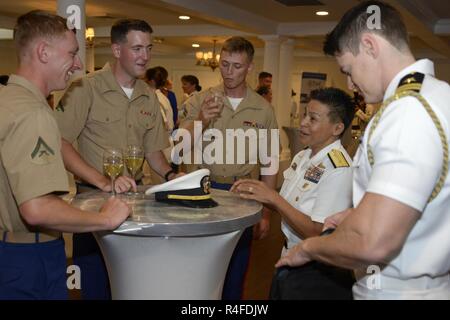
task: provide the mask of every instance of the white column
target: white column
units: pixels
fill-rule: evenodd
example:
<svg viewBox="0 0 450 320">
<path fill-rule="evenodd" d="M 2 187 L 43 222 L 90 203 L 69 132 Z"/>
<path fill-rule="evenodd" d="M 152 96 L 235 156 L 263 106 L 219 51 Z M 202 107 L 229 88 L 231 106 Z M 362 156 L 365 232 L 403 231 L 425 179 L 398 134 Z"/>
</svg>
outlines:
<svg viewBox="0 0 450 320">
<path fill-rule="evenodd" d="M 291 99 L 292 81 L 292 73 L 294 54 L 294 47 L 295 41 L 292 39 L 287 39 L 282 42 L 280 49 L 279 72 L 278 80 L 276 84 L 278 88 L 278 97 L 275 104 L 276 106 L 276 112 L 280 133 L 281 143 L 282 149 L 280 157 L 281 162 L 290 158 L 290 153 L 288 140 L 286 132 L 281 128 L 290 126 Z"/>
<path fill-rule="evenodd" d="M 95 70 L 95 50 L 93 45 L 90 45 L 86 47 L 86 64 L 85 68 L 87 72 L 93 73 Z"/>
<path fill-rule="evenodd" d="M 263 70 L 272 74 L 272 84 L 273 102 L 272 104 L 276 106 L 277 99 L 278 95 L 278 86 L 274 85 L 278 82 L 279 72 L 280 45 L 282 38 L 277 35 L 265 35 L 259 37 L 265 41 L 264 56 L 264 61 Z"/>
<path fill-rule="evenodd" d="M 86 28 L 85 9 L 85 0 L 57 0 L 57 14 L 71 21 L 74 25 L 76 29 L 76 34 L 78 42 L 79 48 L 79 52 L 78 54 L 83 64 L 83 69 L 74 76 L 85 75 L 86 61 L 85 32 Z"/>
</svg>

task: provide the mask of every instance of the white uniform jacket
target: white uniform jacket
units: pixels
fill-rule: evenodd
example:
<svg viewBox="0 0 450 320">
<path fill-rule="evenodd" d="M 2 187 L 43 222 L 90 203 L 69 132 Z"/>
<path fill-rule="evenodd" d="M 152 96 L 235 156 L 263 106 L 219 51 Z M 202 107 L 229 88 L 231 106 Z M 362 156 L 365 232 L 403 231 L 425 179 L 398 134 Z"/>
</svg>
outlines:
<svg viewBox="0 0 450 320">
<path fill-rule="evenodd" d="M 294 158 L 289 168 L 283 173 L 284 177 L 284 182 L 281 189 L 280 194 L 285 199 L 294 207 L 303 213 L 311 217 L 312 221 L 323 223 L 326 218 L 331 215 L 351 207 L 352 201 L 352 174 L 351 159 L 339 140 L 324 148 L 311 158 L 311 149 L 306 149 L 298 153 Z M 286 237 L 287 243 L 287 247 L 290 248 L 302 240 L 299 236 L 283 219 L 282 224 L 282 230 Z"/>
<path fill-rule="evenodd" d="M 379 266 L 381 273 L 374 283 L 374 276 L 365 269 L 358 272 L 360 278 L 354 288 L 354 298 L 375 299 L 408 299 L 441 298 L 450 299 L 449 273 L 450 267 L 450 178 L 448 174 L 443 189 L 433 201 L 427 203 L 433 189 L 441 173 L 443 158 L 443 147 L 437 130 L 431 118 L 418 100 L 412 97 L 405 97 L 391 103 L 384 112 L 370 140 L 370 144 L 375 160 L 372 168 L 367 155 L 368 132 L 374 120 L 370 122 L 354 160 L 354 205 L 357 206 L 366 192 L 382 195 L 398 201 L 419 211 L 422 215 L 409 234 L 404 245 L 398 255 L 385 266 Z M 448 141 L 450 136 L 450 87 L 448 83 L 434 79 L 434 66 L 430 60 L 419 60 L 395 76 L 388 87 L 384 97 L 385 101 L 394 94 L 401 80 L 413 71 L 425 74 L 420 93 L 428 102 L 441 122 Z"/>
</svg>

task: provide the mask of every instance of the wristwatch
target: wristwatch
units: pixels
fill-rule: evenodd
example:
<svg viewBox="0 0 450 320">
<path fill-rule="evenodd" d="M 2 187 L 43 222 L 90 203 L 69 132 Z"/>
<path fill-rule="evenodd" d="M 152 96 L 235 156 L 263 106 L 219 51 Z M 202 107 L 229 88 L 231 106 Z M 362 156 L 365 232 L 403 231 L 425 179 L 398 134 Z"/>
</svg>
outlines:
<svg viewBox="0 0 450 320">
<path fill-rule="evenodd" d="M 169 181 L 169 175 L 173 173 L 174 173 L 176 172 L 172 169 L 170 169 L 164 176 L 165 180 L 168 181 Z"/>
</svg>

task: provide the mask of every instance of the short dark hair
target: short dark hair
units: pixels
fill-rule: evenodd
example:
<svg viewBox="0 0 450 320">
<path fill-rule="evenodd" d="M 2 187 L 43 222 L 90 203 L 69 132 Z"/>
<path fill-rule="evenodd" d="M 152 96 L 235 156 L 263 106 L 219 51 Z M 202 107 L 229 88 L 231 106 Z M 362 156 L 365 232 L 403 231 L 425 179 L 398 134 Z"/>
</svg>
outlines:
<svg viewBox="0 0 450 320">
<path fill-rule="evenodd" d="M 265 95 L 269 94 L 270 90 L 271 89 L 267 86 L 260 86 L 256 91 L 258 94 L 262 96 Z"/>
<path fill-rule="evenodd" d="M 146 71 L 146 79 L 150 81 L 152 79 L 155 83 L 156 89 L 162 88 L 165 85 L 168 78 L 168 72 L 165 68 L 161 66 L 156 66 L 158 67 L 151 68 Z"/>
<path fill-rule="evenodd" d="M 150 25 L 146 21 L 135 19 L 122 19 L 113 24 L 111 31 L 111 43 L 117 44 L 126 42 L 126 38 L 127 34 L 131 31 L 139 31 L 150 34 L 154 32 L 153 31 Z"/>
<path fill-rule="evenodd" d="M 196 92 L 197 91 L 201 91 L 202 89 L 202 88 L 199 84 L 199 80 L 196 76 L 192 75 L 185 75 L 181 77 L 181 79 L 182 81 L 190 83 L 191 85 L 195 85 Z"/>
<path fill-rule="evenodd" d="M 221 51 L 224 51 L 230 53 L 240 53 L 244 52 L 247 54 L 248 60 L 250 63 L 253 59 L 255 50 L 251 42 L 246 39 L 242 37 L 236 36 L 235 36 L 226 40 L 223 45 Z"/>
<path fill-rule="evenodd" d="M 348 94 L 342 90 L 337 88 L 329 87 L 330 88 L 325 88 L 313 90 L 310 95 L 311 100 L 315 100 L 325 105 L 329 108 L 329 113 L 328 115 L 332 123 L 337 123 L 342 122 L 344 125 L 344 129 L 341 135 L 342 136 L 347 128 L 351 125 L 355 112 L 355 106 L 352 97 Z"/>
<path fill-rule="evenodd" d="M 270 77 L 271 78 L 272 78 L 272 74 L 268 72 L 263 71 L 259 73 L 258 78 L 259 80 Z"/>
<path fill-rule="evenodd" d="M 66 31 L 70 31 L 66 19 L 62 17 L 45 11 L 37 10 L 33 10 L 19 17 L 14 29 L 14 41 L 20 57 L 22 51 L 34 40 L 39 37 L 46 38 L 62 37 Z M 75 27 L 71 30 L 75 32 Z"/>
<path fill-rule="evenodd" d="M 323 49 L 324 53 L 331 56 L 339 55 L 345 51 L 349 51 L 356 56 L 359 52 L 360 39 L 363 32 L 368 32 L 374 33 L 384 38 L 392 45 L 401 51 L 409 47 L 409 40 L 406 27 L 400 14 L 395 8 L 390 5 L 380 1 L 365 1 L 351 9 L 343 16 L 338 24 L 326 37 Z M 380 19 L 381 29 L 369 28 L 368 21 L 372 14 L 367 12 L 369 6 L 377 6 L 380 10 L 381 15 Z"/>
</svg>

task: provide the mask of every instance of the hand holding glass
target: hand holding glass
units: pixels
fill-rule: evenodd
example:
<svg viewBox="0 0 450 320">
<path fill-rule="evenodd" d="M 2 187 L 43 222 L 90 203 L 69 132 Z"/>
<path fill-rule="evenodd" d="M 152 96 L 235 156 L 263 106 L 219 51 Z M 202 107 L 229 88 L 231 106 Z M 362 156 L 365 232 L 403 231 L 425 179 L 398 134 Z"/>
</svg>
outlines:
<svg viewBox="0 0 450 320">
<path fill-rule="evenodd" d="M 133 180 L 137 174 L 141 168 L 143 164 L 144 158 L 144 153 L 143 149 L 139 146 L 135 145 L 129 145 L 126 152 L 125 157 L 125 161 L 128 172 Z"/>
<path fill-rule="evenodd" d="M 224 93 L 213 89 L 209 89 L 208 95 L 210 99 L 208 103 L 210 107 L 217 108 L 217 115 L 212 121 L 212 128 L 214 125 L 214 123 L 217 118 L 221 115 L 224 105 L 225 98 Z"/>
<path fill-rule="evenodd" d="M 115 189 L 115 185 L 114 183 L 116 178 L 122 174 L 124 165 L 123 160 L 123 155 L 120 149 L 113 148 L 109 148 L 104 151 L 103 158 L 103 166 L 105 174 L 109 176 L 111 180 L 112 195 L 115 196 L 116 194 Z"/>
</svg>

